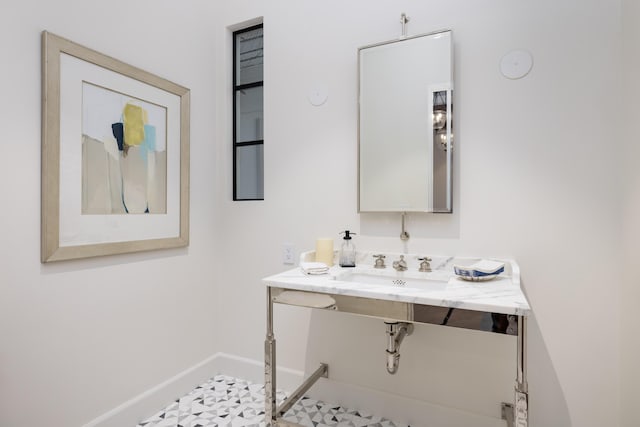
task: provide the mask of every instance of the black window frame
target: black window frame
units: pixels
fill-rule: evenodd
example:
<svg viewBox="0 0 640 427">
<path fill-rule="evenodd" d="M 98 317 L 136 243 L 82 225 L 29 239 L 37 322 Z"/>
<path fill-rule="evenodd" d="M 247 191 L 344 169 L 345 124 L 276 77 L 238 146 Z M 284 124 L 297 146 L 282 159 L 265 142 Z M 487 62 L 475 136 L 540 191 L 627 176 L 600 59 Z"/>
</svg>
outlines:
<svg viewBox="0 0 640 427">
<path fill-rule="evenodd" d="M 264 70 L 262 80 L 250 83 L 238 85 L 237 78 L 237 47 L 237 36 L 242 33 L 249 32 L 261 28 L 263 29 L 263 38 L 264 36 L 264 30 L 263 23 L 248 27 L 232 32 L 233 44 L 232 52 L 233 56 L 233 80 L 232 93 L 233 101 L 233 154 L 233 201 L 259 201 L 264 200 L 264 187 L 263 189 L 263 198 L 238 198 L 237 189 L 237 152 L 240 147 L 261 145 L 264 146 L 264 139 L 240 142 L 237 141 L 237 92 L 245 89 L 249 89 L 257 87 L 264 87 Z M 264 184 L 264 170 L 263 172 L 263 186 Z M 264 106 L 263 108 L 263 118 L 264 116 Z"/>
</svg>

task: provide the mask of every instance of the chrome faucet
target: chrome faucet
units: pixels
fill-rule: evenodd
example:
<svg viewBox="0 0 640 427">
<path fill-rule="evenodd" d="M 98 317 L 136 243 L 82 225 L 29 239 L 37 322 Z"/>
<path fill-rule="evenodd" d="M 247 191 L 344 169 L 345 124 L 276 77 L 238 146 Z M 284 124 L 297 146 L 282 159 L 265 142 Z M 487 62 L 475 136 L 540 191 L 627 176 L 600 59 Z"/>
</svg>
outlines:
<svg viewBox="0 0 640 427">
<path fill-rule="evenodd" d="M 400 255 L 400 259 L 398 261 L 394 261 L 392 265 L 393 265 L 393 268 L 397 271 L 404 271 L 408 269 L 407 264 L 405 260 L 404 259 L 404 255 Z"/>
<path fill-rule="evenodd" d="M 382 269 L 386 268 L 385 261 L 384 262 L 385 255 L 381 254 L 377 254 L 379 255 L 374 255 L 372 256 L 376 259 L 375 260 L 374 268 L 381 269 Z"/>
</svg>

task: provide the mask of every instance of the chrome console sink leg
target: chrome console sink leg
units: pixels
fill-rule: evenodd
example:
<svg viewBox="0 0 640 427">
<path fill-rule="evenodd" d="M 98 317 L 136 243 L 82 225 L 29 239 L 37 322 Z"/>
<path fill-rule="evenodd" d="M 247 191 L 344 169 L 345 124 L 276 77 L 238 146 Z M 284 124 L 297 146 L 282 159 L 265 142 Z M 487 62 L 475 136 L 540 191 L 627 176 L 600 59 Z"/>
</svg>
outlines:
<svg viewBox="0 0 640 427">
<path fill-rule="evenodd" d="M 518 386 L 516 384 L 515 395 L 515 405 L 510 403 L 502 402 L 501 407 L 501 418 L 505 420 L 508 427 L 528 427 L 528 393 L 524 392 L 518 390 Z"/>
<path fill-rule="evenodd" d="M 273 427 L 277 426 L 277 412 L 276 389 L 276 344 L 273 333 L 273 304 L 271 292 L 271 287 L 267 287 L 267 329 L 265 343 L 265 423 L 267 427 Z"/>
<path fill-rule="evenodd" d="M 302 427 L 297 424 L 286 421 L 281 418 L 319 379 L 328 377 L 328 365 L 324 363 L 313 373 L 278 407 L 277 405 L 276 386 L 276 341 L 274 337 L 273 324 L 273 309 L 274 301 L 271 287 L 267 287 L 266 333 L 265 348 L 265 427 Z"/>
<path fill-rule="evenodd" d="M 515 396 L 514 419 L 516 427 L 528 427 L 528 394 L 527 371 L 527 347 L 526 343 L 527 327 L 527 318 L 523 316 L 518 316 L 517 354 L 517 379 L 515 389 Z"/>
<path fill-rule="evenodd" d="M 527 358 L 526 337 L 527 319 L 523 316 L 518 316 L 517 354 L 517 376 L 514 395 L 515 399 L 515 404 L 502 403 L 502 419 L 506 419 L 508 427 L 528 427 L 528 395 L 527 372 Z"/>
</svg>

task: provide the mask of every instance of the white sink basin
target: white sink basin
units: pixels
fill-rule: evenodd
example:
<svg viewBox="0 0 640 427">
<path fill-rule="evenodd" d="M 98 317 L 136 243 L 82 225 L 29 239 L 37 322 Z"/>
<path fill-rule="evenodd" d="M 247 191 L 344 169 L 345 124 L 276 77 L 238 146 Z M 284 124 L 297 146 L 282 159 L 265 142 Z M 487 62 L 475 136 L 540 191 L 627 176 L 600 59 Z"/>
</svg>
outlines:
<svg viewBox="0 0 640 427">
<path fill-rule="evenodd" d="M 335 276 L 335 280 L 361 284 L 369 286 L 378 286 L 427 290 L 436 290 L 445 289 L 450 276 L 444 272 L 440 273 L 420 273 L 418 274 L 406 272 L 384 271 L 362 271 L 354 270 L 343 272 Z"/>
</svg>

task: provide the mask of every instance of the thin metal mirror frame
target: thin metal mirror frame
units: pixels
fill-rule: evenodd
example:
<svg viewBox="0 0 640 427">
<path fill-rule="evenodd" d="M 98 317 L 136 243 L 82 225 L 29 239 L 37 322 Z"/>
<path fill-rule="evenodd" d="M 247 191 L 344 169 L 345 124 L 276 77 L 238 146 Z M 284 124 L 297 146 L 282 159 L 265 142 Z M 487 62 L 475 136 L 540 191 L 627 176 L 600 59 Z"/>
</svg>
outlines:
<svg viewBox="0 0 640 427">
<path fill-rule="evenodd" d="M 48 262 L 136 252 L 189 246 L 189 188 L 190 90 L 155 75 L 43 30 L 42 35 L 42 110 L 41 197 L 41 262 Z M 71 246 L 59 246 L 60 194 L 60 59 L 62 52 L 69 55 L 176 95 L 180 98 L 180 204 L 179 235 L 176 237 Z"/>
<path fill-rule="evenodd" d="M 357 194 L 357 213 L 400 213 L 404 212 L 411 213 L 444 213 L 449 214 L 453 213 L 453 208 L 452 204 L 453 196 L 453 165 L 451 135 L 453 131 L 451 128 L 451 105 L 453 104 L 454 70 L 454 66 L 453 37 L 451 44 L 451 80 L 452 84 L 449 93 L 447 107 L 447 122 L 448 126 L 447 139 L 447 163 L 449 178 L 447 184 L 447 193 L 448 191 L 447 204 L 450 210 L 428 211 L 408 211 L 404 210 L 390 211 L 377 211 L 369 210 L 365 211 L 361 210 L 360 179 L 360 159 L 361 143 L 360 139 L 361 131 L 360 115 L 361 83 L 360 79 L 361 71 L 361 51 L 365 49 L 401 42 L 408 40 L 435 35 L 448 32 L 454 35 L 452 29 L 445 29 L 386 41 L 363 46 L 358 49 L 358 56 L 357 79 L 358 83 L 357 98 L 358 107 L 357 128 Z"/>
</svg>

